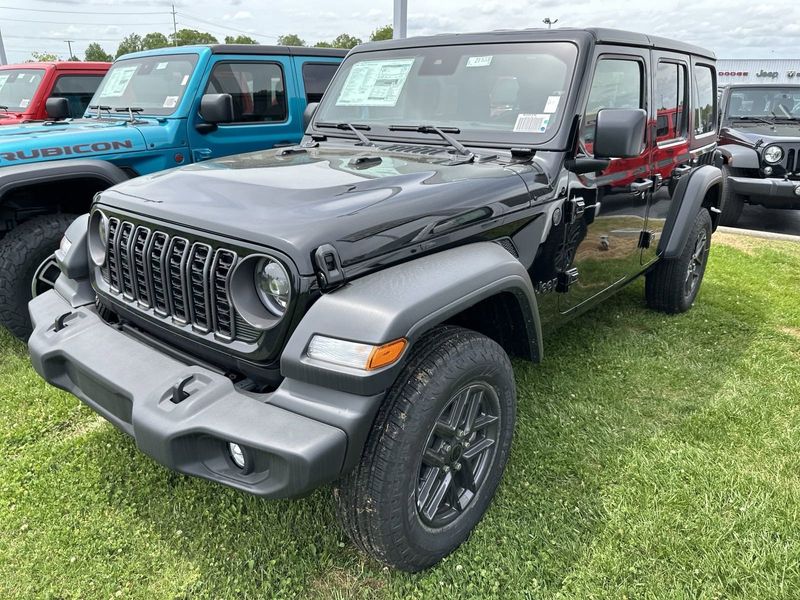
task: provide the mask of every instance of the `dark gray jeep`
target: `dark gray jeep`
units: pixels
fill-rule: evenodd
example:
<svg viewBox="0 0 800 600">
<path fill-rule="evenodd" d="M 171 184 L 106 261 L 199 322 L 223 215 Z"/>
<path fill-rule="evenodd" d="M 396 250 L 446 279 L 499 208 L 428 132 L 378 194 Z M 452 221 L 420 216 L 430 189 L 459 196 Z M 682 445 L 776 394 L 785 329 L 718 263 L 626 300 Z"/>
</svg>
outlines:
<svg viewBox="0 0 800 600">
<path fill-rule="evenodd" d="M 720 224 L 732 226 L 738 222 L 745 204 L 752 204 L 781 209 L 800 209 L 800 85 L 779 84 L 726 85 L 721 94 L 721 123 L 719 150 L 723 161 L 723 212 Z"/>
<path fill-rule="evenodd" d="M 433 565 L 463 542 L 488 508 L 508 459 L 515 420 L 516 392 L 509 355 L 540 362 L 543 355 L 542 332 L 583 312 L 643 274 L 648 306 L 670 314 L 688 310 L 698 294 L 719 209 L 721 174 L 713 165 L 717 131 L 714 57 L 708 50 L 669 40 L 620 31 L 563 29 L 438 36 L 363 45 L 350 52 L 319 105 L 308 112 L 309 125 L 301 145 L 214 160 L 126 182 L 97 195 L 90 213 L 71 225 L 56 256 L 63 271 L 54 288 L 29 304 L 35 328 L 29 343 L 33 366 L 51 383 L 69 391 L 136 440 L 137 447 L 167 467 L 266 497 L 293 496 L 332 482 L 343 529 L 361 550 L 392 567 L 414 571 Z"/>
</svg>

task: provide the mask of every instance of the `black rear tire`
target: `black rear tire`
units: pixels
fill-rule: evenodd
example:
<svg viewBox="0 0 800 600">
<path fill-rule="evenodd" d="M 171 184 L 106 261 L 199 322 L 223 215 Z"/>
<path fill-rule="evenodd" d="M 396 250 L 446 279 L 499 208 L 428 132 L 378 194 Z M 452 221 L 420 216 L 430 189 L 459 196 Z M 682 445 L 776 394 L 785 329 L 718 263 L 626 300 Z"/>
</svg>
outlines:
<svg viewBox="0 0 800 600">
<path fill-rule="evenodd" d="M 439 327 L 416 344 L 402 372 L 388 393 L 374 423 L 359 464 L 334 487 L 339 519 L 346 533 L 360 550 L 386 565 L 414 573 L 434 565 L 465 541 L 490 504 L 507 462 L 515 420 L 516 394 L 512 368 L 507 355 L 497 343 L 478 333 L 455 327 Z"/>
<path fill-rule="evenodd" d="M 712 225 L 710 214 L 705 208 L 701 208 L 696 217 L 694 224 L 680 255 L 673 259 L 661 259 L 653 270 L 647 273 L 645 286 L 646 302 L 649 307 L 658 311 L 672 314 L 685 312 L 690 309 L 695 300 L 700 288 L 707 263 L 711 239 Z"/>
<path fill-rule="evenodd" d="M 729 165 L 723 165 L 721 169 L 723 177 L 722 186 L 722 196 L 721 201 L 722 213 L 719 220 L 719 225 L 732 227 L 737 224 L 742 214 L 745 202 L 745 197 L 734 193 L 731 185 L 728 181 L 728 177 L 737 174 Z"/>
<path fill-rule="evenodd" d="M 78 215 L 67 214 L 52 214 L 33 218 L 23 223 L 8 233 L 0 242 L 0 323 L 21 339 L 27 340 L 31 332 L 31 324 L 27 306 L 32 297 L 31 282 L 39 267 L 57 248 L 65 231 Z"/>
</svg>

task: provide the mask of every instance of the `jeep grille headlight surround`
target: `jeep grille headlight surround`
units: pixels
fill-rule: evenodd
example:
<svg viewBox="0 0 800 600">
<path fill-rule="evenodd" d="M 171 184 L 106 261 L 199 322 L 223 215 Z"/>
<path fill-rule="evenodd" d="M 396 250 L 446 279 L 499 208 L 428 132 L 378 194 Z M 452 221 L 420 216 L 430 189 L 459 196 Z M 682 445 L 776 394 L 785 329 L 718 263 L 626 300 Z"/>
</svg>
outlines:
<svg viewBox="0 0 800 600">
<path fill-rule="evenodd" d="M 768 163 L 773 165 L 778 163 L 782 160 L 784 153 L 781 147 L 776 145 L 772 145 L 765 150 L 763 155 L 764 161 Z"/>
<path fill-rule="evenodd" d="M 93 263 L 99 267 L 101 267 L 105 264 L 107 256 L 107 246 L 109 219 L 101 210 L 95 210 L 91 215 L 89 228 L 88 243 L 89 254 Z"/>
<path fill-rule="evenodd" d="M 260 300 L 271 313 L 278 317 L 282 317 L 288 306 L 291 289 L 291 280 L 284 266 L 276 260 L 269 257 L 263 257 L 257 263 L 254 272 L 254 283 Z"/>
<path fill-rule="evenodd" d="M 288 267 L 276 257 L 265 254 L 252 254 L 242 259 L 235 268 L 231 276 L 230 284 L 231 300 L 237 312 L 251 326 L 261 331 L 270 329 L 279 323 L 288 310 L 292 297 L 293 277 Z"/>
</svg>

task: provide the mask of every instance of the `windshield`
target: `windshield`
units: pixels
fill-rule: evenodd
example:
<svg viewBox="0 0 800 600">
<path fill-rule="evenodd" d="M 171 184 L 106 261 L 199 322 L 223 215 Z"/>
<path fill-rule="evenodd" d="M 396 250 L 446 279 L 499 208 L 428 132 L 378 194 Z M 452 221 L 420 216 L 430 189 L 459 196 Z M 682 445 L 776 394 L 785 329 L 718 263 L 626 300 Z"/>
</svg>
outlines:
<svg viewBox="0 0 800 600">
<path fill-rule="evenodd" d="M 167 116 L 173 114 L 180 102 L 198 59 L 196 54 L 181 54 L 121 60 L 114 63 L 92 99 L 90 106 L 108 106 L 112 111 L 119 108 L 141 108 L 146 115 Z M 88 114 L 96 114 L 91 108 Z"/>
<path fill-rule="evenodd" d="M 369 126 L 372 131 L 369 138 L 403 134 L 389 132 L 389 126 L 433 125 L 461 130 L 454 136 L 463 142 L 531 145 L 543 143 L 553 137 L 561 119 L 578 50 L 571 43 L 547 42 L 429 47 L 356 54 L 346 59 L 330 86 L 315 117 L 315 123 L 354 123 Z"/>
<path fill-rule="evenodd" d="M 23 112 L 28 108 L 46 72 L 41 69 L 17 69 L 0 71 L 0 106 L 5 107 L 8 111 Z"/>
<path fill-rule="evenodd" d="M 800 118 L 800 87 L 787 87 L 783 88 L 777 87 L 750 87 L 748 88 L 734 88 L 730 90 L 730 95 L 727 103 L 726 114 L 727 119 L 756 118 Z"/>
</svg>

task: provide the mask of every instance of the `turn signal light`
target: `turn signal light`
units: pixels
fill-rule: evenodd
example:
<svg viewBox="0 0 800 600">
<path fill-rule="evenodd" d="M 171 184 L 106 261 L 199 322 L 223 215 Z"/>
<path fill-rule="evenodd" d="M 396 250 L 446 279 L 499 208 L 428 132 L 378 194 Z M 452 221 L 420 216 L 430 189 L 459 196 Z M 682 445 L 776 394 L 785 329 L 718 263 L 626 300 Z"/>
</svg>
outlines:
<svg viewBox="0 0 800 600">
<path fill-rule="evenodd" d="M 398 360 L 407 345 L 407 341 L 403 338 L 401 338 L 373 349 L 366 366 L 366 370 L 375 370 L 393 363 Z"/>
</svg>

